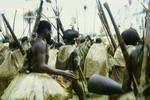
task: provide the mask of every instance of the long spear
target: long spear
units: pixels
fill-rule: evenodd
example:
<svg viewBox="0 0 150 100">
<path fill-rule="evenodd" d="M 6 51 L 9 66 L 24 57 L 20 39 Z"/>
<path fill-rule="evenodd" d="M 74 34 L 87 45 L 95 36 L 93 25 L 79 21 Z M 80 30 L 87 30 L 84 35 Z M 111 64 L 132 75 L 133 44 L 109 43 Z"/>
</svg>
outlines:
<svg viewBox="0 0 150 100">
<path fill-rule="evenodd" d="M 99 13 L 100 14 L 98 14 L 103 24 L 106 29 L 107 32 L 109 36 L 111 41 L 114 48 L 114 52 L 116 50 L 117 46 L 114 39 L 112 34 L 111 33 L 107 20 L 104 12 L 101 4 L 100 0 L 97 0 L 98 7 Z"/>
<path fill-rule="evenodd" d="M 144 96 L 142 95 L 144 91 L 150 87 L 149 80 L 149 72 L 148 74 L 149 70 L 149 66 L 147 65 L 148 63 L 148 55 L 150 48 L 149 47 L 150 43 L 149 45 L 150 41 L 150 16 L 148 11 L 146 14 L 146 32 L 144 33 L 147 33 L 143 36 L 144 42 L 143 56 L 141 68 L 140 82 L 139 86 L 138 91 L 140 98 Z M 148 10 L 150 10 L 150 0 L 149 2 L 149 6 Z"/>
<path fill-rule="evenodd" d="M 56 9 L 53 8 L 51 4 L 51 6 L 54 13 L 57 18 L 56 17 L 57 30 L 58 41 L 58 43 L 60 39 L 59 36 L 60 35 L 59 32 L 60 29 L 62 33 L 64 33 L 64 29 L 61 21 L 59 17 L 60 15 L 60 9 L 59 9 L 57 4 L 57 0 L 55 0 L 56 4 Z"/>
<path fill-rule="evenodd" d="M 41 0 L 39 8 L 37 12 L 36 20 L 34 26 L 33 30 L 32 35 L 36 33 L 38 26 L 39 23 L 41 18 L 42 11 L 43 9 L 42 10 L 43 4 L 43 0 Z"/>
<path fill-rule="evenodd" d="M 9 23 L 3 13 L 2 16 L 2 17 L 8 28 L 14 40 L 18 45 L 22 54 L 24 54 L 25 53 L 23 49 L 16 36 L 11 27 Z"/>
<path fill-rule="evenodd" d="M 60 42 L 59 29 L 60 29 L 58 21 L 59 15 L 60 14 L 59 11 L 57 3 L 57 0 L 55 0 L 56 4 L 56 14 L 55 14 L 57 18 L 56 17 L 57 29 L 57 36 L 58 42 Z"/>
<path fill-rule="evenodd" d="M 13 22 L 13 31 L 14 31 L 16 19 L 17 11 L 16 9 Z"/>
<path fill-rule="evenodd" d="M 109 15 L 115 30 L 119 44 L 120 46 L 125 60 L 128 73 L 130 77 L 128 78 L 132 78 L 132 75 L 130 65 L 130 58 L 125 46 L 125 44 L 121 36 L 118 28 L 115 22 L 109 7 L 108 3 L 104 3 L 104 7 L 105 7 Z"/>
</svg>

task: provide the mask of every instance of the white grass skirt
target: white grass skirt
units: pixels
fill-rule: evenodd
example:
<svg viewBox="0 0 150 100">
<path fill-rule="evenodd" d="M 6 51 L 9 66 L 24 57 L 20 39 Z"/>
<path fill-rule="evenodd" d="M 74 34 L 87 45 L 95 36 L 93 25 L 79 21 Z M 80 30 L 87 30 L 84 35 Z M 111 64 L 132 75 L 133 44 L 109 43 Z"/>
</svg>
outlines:
<svg viewBox="0 0 150 100">
<path fill-rule="evenodd" d="M 12 81 L 8 87 L 5 91 L 1 98 L 3 100 L 65 100 L 68 96 L 68 95 L 65 89 L 61 87 L 61 85 L 59 84 L 53 79 L 48 75 L 47 74 L 33 73 L 27 74 L 23 73 L 16 76 Z"/>
</svg>

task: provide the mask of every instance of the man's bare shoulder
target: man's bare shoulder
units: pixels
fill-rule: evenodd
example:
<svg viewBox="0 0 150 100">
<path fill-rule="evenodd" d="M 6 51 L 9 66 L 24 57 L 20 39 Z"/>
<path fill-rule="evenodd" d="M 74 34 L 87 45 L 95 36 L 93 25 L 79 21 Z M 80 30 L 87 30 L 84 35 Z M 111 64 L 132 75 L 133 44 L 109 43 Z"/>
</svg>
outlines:
<svg viewBox="0 0 150 100">
<path fill-rule="evenodd" d="M 45 41 L 39 38 L 37 38 L 34 42 L 32 46 L 32 49 L 38 49 L 36 50 L 41 49 L 46 47 L 46 45 Z"/>
</svg>

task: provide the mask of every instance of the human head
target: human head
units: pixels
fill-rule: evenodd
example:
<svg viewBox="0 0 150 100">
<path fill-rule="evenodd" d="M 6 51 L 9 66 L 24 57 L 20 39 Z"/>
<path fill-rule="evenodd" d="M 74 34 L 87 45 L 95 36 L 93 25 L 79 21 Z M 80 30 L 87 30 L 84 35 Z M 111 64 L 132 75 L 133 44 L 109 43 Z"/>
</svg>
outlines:
<svg viewBox="0 0 150 100">
<path fill-rule="evenodd" d="M 74 30 L 69 29 L 65 31 L 64 30 L 63 39 L 65 43 L 75 44 L 75 37 L 76 39 L 79 35 L 78 32 Z"/>
<path fill-rule="evenodd" d="M 122 35 L 122 38 L 124 41 L 126 45 L 136 45 L 140 40 L 140 38 L 136 30 L 132 28 L 130 28 L 122 32 L 121 37 Z"/>
<path fill-rule="evenodd" d="M 46 39 L 48 43 L 49 41 L 50 43 L 51 37 L 51 25 L 48 21 L 44 20 L 40 21 L 40 22 L 38 26 L 37 33 L 37 35 L 42 37 Z"/>
<path fill-rule="evenodd" d="M 102 42 L 101 38 L 96 38 L 96 43 L 101 43 Z"/>
</svg>

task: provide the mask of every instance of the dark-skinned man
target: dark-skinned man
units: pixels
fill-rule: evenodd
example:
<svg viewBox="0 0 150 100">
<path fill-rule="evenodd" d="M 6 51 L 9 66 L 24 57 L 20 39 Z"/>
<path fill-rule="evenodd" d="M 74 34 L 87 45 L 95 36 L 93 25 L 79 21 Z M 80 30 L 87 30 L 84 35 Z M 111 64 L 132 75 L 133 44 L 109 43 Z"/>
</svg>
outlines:
<svg viewBox="0 0 150 100">
<path fill-rule="evenodd" d="M 64 70 L 68 70 L 72 71 L 75 76 L 79 78 L 79 71 L 80 63 L 80 59 L 77 48 L 75 45 L 75 42 L 78 37 L 78 35 L 79 35 L 77 31 L 71 29 L 67 29 L 69 30 L 64 31 L 63 38 L 65 45 L 60 47 L 58 54 L 58 56 L 56 62 L 56 68 L 59 69 Z M 64 78 L 63 78 L 60 76 L 58 76 L 58 80 L 63 86 L 69 90 L 70 90 L 70 87 L 72 87 L 74 91 L 75 91 L 79 98 L 79 100 L 85 100 L 85 94 L 82 87 L 81 86 L 77 80 L 68 80 Z"/>
<path fill-rule="evenodd" d="M 30 71 L 30 73 L 29 74 L 23 73 L 21 73 L 14 78 L 10 84 L 1 98 L 3 99 L 1 100 L 6 100 L 25 99 L 30 99 L 32 100 L 34 98 L 38 100 L 67 100 L 65 99 L 69 96 L 66 94 L 68 94 L 65 89 L 61 87 L 61 85 L 57 83 L 54 79 L 49 76 L 52 75 L 60 75 L 68 79 L 75 80 L 74 76 L 70 73 L 68 71 L 64 71 L 56 69 L 53 69 L 46 64 L 46 46 L 47 48 L 46 44 L 47 44 L 44 38 L 45 36 L 47 36 L 42 34 L 35 39 L 32 45 L 31 52 L 32 56 L 31 54 Z"/>
</svg>

